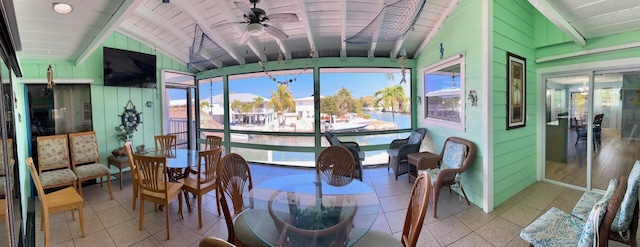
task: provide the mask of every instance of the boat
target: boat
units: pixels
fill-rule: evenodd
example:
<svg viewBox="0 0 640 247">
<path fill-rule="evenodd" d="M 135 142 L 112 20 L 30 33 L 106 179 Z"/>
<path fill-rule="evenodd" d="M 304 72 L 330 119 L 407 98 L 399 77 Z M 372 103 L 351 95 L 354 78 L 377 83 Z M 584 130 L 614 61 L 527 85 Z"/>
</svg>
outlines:
<svg viewBox="0 0 640 247">
<path fill-rule="evenodd" d="M 332 123 L 330 129 L 333 132 L 357 132 L 363 129 L 368 126 L 370 120 L 361 118 L 355 114 L 351 113 L 346 115 L 347 118 L 347 122 Z"/>
</svg>

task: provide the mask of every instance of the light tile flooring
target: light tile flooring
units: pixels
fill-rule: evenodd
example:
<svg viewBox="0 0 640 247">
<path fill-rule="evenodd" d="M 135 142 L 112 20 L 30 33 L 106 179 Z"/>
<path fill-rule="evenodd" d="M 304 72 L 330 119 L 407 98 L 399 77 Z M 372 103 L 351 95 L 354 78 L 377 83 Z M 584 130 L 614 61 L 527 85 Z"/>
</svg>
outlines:
<svg viewBox="0 0 640 247">
<path fill-rule="evenodd" d="M 94 185 L 83 188 L 85 202 L 84 206 L 86 238 L 81 237 L 78 220 L 72 222 L 70 212 L 54 214 L 51 218 L 51 246 L 197 246 L 200 239 L 206 236 L 214 236 L 227 239 L 227 232 L 224 219 L 218 215 L 214 197 L 208 195 L 203 204 L 203 227 L 198 229 L 198 219 L 196 210 L 189 214 L 185 208 L 183 220 L 177 213 L 177 200 L 170 205 L 171 240 L 166 240 L 164 212 L 154 212 L 153 207 L 150 203 L 145 204 L 144 230 L 138 230 L 139 210 L 132 210 L 132 189 L 130 180 L 125 182 L 125 187 L 121 190 L 114 186 L 114 200 L 109 200 L 107 188 Z M 475 205 L 467 206 L 463 199 L 445 189 L 440 194 L 438 210 L 438 218 L 433 218 L 430 204 L 419 239 L 418 246 L 529 246 L 518 236 L 521 229 L 552 207 L 557 207 L 569 213 L 583 192 L 547 183 L 537 182 L 499 206 L 491 213 L 485 213 Z M 407 183 L 407 176 L 403 175 L 396 181 L 386 166 L 364 169 L 364 182 L 376 189 L 381 205 L 381 210 L 372 228 L 377 230 L 392 233 L 398 238 L 401 232 L 412 184 Z M 251 164 L 251 170 L 254 184 L 284 175 L 315 172 L 309 168 L 294 168 Z M 37 246 L 42 246 L 44 241 L 43 232 L 39 231 L 40 225 L 40 213 L 37 209 L 36 218 L 36 238 Z"/>
</svg>

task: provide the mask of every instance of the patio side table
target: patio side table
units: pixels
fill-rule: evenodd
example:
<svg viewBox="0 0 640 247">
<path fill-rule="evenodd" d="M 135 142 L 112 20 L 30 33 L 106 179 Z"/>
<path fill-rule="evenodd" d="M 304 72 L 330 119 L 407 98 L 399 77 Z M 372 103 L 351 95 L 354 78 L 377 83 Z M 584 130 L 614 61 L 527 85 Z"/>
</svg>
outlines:
<svg viewBox="0 0 640 247">
<path fill-rule="evenodd" d="M 118 168 L 119 169 L 119 173 L 117 174 L 113 174 L 113 176 L 117 177 L 120 181 L 120 190 L 122 190 L 123 183 L 122 181 L 123 177 L 122 169 L 130 166 L 129 161 L 127 156 L 117 156 L 119 157 L 113 156 L 109 156 L 108 159 L 108 169 L 112 165 Z"/>
<path fill-rule="evenodd" d="M 435 154 L 428 152 L 421 152 L 417 153 L 407 154 L 408 159 L 409 169 L 409 182 L 411 182 L 411 178 L 415 178 L 419 175 L 419 171 L 438 168 L 439 158 L 439 154 Z"/>
</svg>

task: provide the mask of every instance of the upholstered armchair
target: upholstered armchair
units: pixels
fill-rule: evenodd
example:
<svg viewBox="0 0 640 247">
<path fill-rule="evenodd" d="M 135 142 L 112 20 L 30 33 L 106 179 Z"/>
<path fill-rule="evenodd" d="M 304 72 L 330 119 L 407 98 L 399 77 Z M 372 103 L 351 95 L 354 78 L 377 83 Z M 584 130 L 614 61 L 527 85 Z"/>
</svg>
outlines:
<svg viewBox="0 0 640 247">
<path fill-rule="evenodd" d="M 404 174 L 408 173 L 409 169 L 408 163 L 408 159 L 407 155 L 413 153 L 419 152 L 420 146 L 426 134 L 426 128 L 418 128 L 412 132 L 407 138 L 401 139 L 397 139 L 391 142 L 390 146 L 387 152 L 389 156 L 389 162 L 388 169 L 391 168 L 394 172 L 397 181 L 398 176 Z"/>
<path fill-rule="evenodd" d="M 471 205 L 460 182 L 460 173 L 464 172 L 469 167 L 475 156 L 476 150 L 476 145 L 468 140 L 456 137 L 449 137 L 445 142 L 444 147 L 438 157 L 439 163 L 438 168 L 426 169 L 427 174 L 430 176 L 433 190 L 433 215 L 435 219 L 437 216 L 437 206 L 439 194 L 443 186 L 448 186 L 451 194 L 451 186 L 455 185 L 459 186 L 461 192 L 466 200 L 468 205 Z M 416 167 L 417 170 L 421 170 L 425 168 Z"/>
<path fill-rule="evenodd" d="M 360 147 L 358 143 L 354 142 L 345 142 L 341 141 L 332 133 L 328 131 L 324 131 L 324 135 L 327 140 L 332 146 L 336 145 L 338 146 L 342 146 L 348 149 L 351 153 L 354 158 L 356 166 L 355 173 L 354 177 L 360 179 L 362 182 L 363 176 L 363 170 L 362 161 L 365 157 L 360 157 Z"/>
</svg>

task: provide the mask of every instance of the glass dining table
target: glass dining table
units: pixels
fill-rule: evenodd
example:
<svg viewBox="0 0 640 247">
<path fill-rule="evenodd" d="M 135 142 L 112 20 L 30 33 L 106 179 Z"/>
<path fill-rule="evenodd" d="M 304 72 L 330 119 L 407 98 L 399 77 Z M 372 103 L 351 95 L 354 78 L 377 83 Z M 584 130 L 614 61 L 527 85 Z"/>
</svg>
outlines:
<svg viewBox="0 0 640 247">
<path fill-rule="evenodd" d="M 380 203 L 374 190 L 366 184 L 355 179 L 345 185 L 333 185 L 315 173 L 283 176 L 262 182 L 245 194 L 244 202 L 249 204 L 250 209 L 244 211 L 246 223 L 252 231 L 265 243 L 274 246 L 351 246 L 364 236 L 374 223 L 379 211 Z"/>
</svg>

